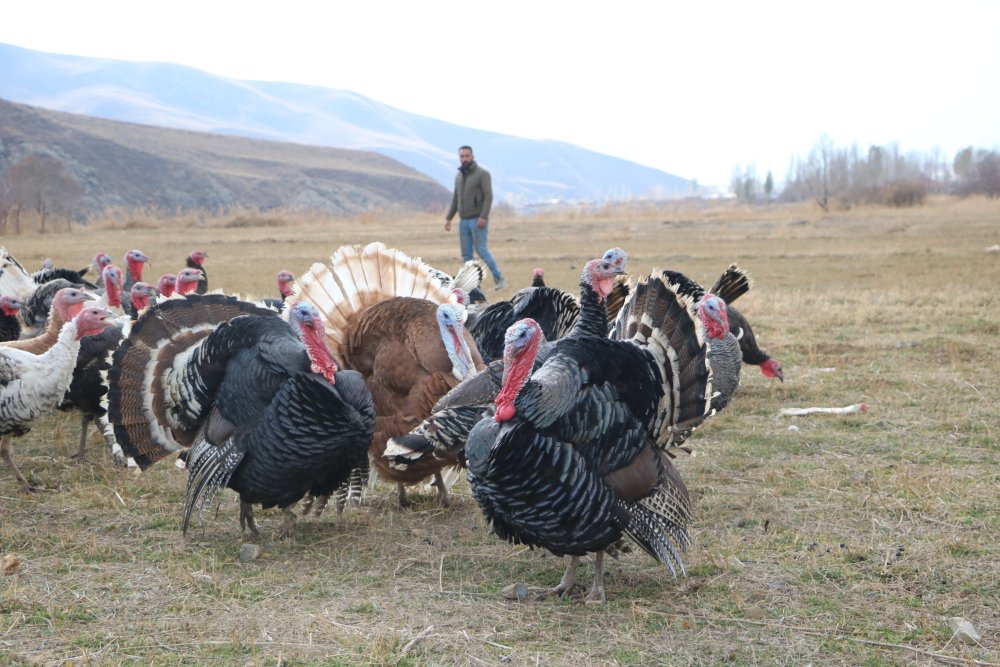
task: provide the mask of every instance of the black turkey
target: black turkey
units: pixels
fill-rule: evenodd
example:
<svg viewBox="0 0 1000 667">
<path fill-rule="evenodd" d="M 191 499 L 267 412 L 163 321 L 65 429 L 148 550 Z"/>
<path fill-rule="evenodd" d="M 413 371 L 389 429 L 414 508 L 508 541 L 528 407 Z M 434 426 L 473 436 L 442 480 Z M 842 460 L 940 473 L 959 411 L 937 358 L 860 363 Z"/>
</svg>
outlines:
<svg viewBox="0 0 1000 667">
<path fill-rule="evenodd" d="M 195 290 L 197 294 L 203 294 L 207 293 L 208 289 L 207 271 L 205 270 L 204 263 L 208 256 L 208 252 L 201 250 L 194 250 L 186 259 L 186 267 L 190 269 L 195 269 L 201 272 Z"/>
<path fill-rule="evenodd" d="M 555 554 L 573 556 L 562 580 L 552 592 L 564 594 L 573 588 L 580 555 L 596 552 L 594 581 L 586 601 L 604 602 L 603 557 L 625 534 L 674 572 L 684 572 L 679 552 L 689 544 L 690 503 L 686 489 L 666 452 L 710 413 L 711 377 L 704 334 L 691 301 L 655 274 L 638 286 L 619 317 L 620 341 L 606 338 L 607 323 L 592 318 L 558 341 L 541 367 L 532 373 L 534 358 L 542 339 L 540 327 L 531 320 L 517 322 L 506 335 L 504 385 L 495 401 L 495 416 L 481 420 L 471 433 L 465 450 L 473 494 L 497 535 L 512 542 L 547 548 Z M 609 290 L 611 280 L 593 280 L 593 261 L 588 264 L 581 282 L 581 304 L 594 312 Z"/>
<path fill-rule="evenodd" d="M 208 506 L 224 486 L 240 494 L 240 526 L 258 534 L 251 505 L 280 506 L 286 517 L 280 535 L 289 537 L 294 529 L 294 515 L 289 507 L 308 493 L 326 495 L 348 478 L 350 471 L 364 460 L 374 432 L 374 403 L 361 375 L 353 371 L 340 371 L 326 346 L 320 316 L 311 304 L 300 302 L 290 309 L 288 323 L 272 311 L 222 295 L 190 295 L 185 299 L 173 299 L 149 308 L 135 323 L 129 336 L 114 355 L 114 365 L 109 374 L 109 418 L 122 449 L 144 469 L 171 452 L 186 449 L 189 480 L 182 526 L 185 533 L 195 508 Z"/>
<path fill-rule="evenodd" d="M 709 291 L 721 297 L 727 305 L 730 330 L 738 337 L 743 363 L 759 366 L 765 377 L 778 379 L 783 382 L 783 367 L 779 361 L 770 357 L 766 352 L 759 347 L 752 329 L 745 316 L 731 304 L 749 289 L 753 283 L 746 271 L 732 263 L 724 272 Z"/>
<path fill-rule="evenodd" d="M 0 342 L 16 340 L 20 337 L 21 327 L 19 316 L 20 309 L 24 305 L 22 301 L 10 295 L 2 295 L 0 298 Z"/>
<path fill-rule="evenodd" d="M 543 285 L 539 287 L 530 287 L 517 291 L 509 301 L 497 301 L 481 311 L 470 331 L 485 363 L 502 357 L 505 331 L 518 319 L 531 318 L 539 324 L 546 340 L 552 341 L 565 336 L 573 328 L 580 311 L 580 305 L 572 294 L 560 289 Z M 620 248 L 612 248 L 605 253 L 603 258 L 616 264 L 622 270 L 627 260 L 626 253 Z M 615 307 L 608 311 L 606 318 L 613 319 L 625 299 L 612 298 Z M 615 289 L 624 295 L 628 295 L 628 282 L 622 279 Z"/>
</svg>

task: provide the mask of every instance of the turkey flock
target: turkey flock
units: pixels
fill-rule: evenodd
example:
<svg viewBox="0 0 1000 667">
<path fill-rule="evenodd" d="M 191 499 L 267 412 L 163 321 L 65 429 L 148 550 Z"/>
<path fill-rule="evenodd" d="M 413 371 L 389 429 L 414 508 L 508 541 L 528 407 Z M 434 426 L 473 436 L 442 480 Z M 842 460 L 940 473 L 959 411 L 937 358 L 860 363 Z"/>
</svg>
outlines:
<svg viewBox="0 0 1000 667">
<path fill-rule="evenodd" d="M 584 262 L 577 289 L 569 291 L 546 285 L 542 268 L 508 300 L 488 303 L 479 286 L 485 271 L 478 261 L 467 262 L 453 276 L 377 241 L 366 246 L 344 246 L 299 274 L 279 271 L 274 297 L 250 299 L 209 287 L 204 250 L 193 250 L 178 272 L 149 277 L 150 257 L 137 248 L 124 253 L 121 269 L 104 251 L 79 270 L 50 265 L 32 274 L 0 247 L 0 454 L 24 494 L 45 488 L 23 476 L 14 459 L 13 444 L 42 416 L 57 409 L 79 411 L 81 428 L 76 458 L 84 458 L 91 424 L 95 424 L 116 466 L 145 470 L 164 458 L 176 463 L 188 480 L 179 526 L 186 532 L 196 514 L 215 507 L 227 487 L 239 496 L 241 529 L 260 539 L 254 507 L 279 508 L 284 518 L 277 535 L 292 538 L 298 517 L 321 514 L 332 498 L 339 517 L 351 500 L 361 501 L 376 478 L 395 485 L 399 506 L 411 504 L 408 489 L 432 490 L 446 508 L 453 484 L 464 475 L 486 521 L 500 539 L 570 557 L 564 576 L 551 594 L 570 595 L 581 557 L 594 553 L 594 577 L 584 601 L 605 602 L 603 557 L 637 546 L 676 576 L 684 573 L 682 554 L 691 544 L 692 502 L 675 460 L 691 450 L 696 427 L 729 407 L 738 389 L 742 363 L 757 365 L 765 376 L 783 380 L 782 365 L 758 348 L 749 323 L 731 304 L 752 286 L 748 274 L 734 263 L 708 290 L 677 271 L 657 269 L 634 274 L 623 249 L 611 248 Z"/>
</svg>

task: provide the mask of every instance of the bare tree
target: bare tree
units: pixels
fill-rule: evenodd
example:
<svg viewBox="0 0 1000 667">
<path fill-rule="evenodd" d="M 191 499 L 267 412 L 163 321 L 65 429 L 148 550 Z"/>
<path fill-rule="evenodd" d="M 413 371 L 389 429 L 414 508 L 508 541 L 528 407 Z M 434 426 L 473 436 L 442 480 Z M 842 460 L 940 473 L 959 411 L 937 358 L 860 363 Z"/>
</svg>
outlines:
<svg viewBox="0 0 1000 667">
<path fill-rule="evenodd" d="M 831 182 L 831 174 L 834 158 L 834 150 L 832 142 L 828 135 L 824 134 L 812 149 L 806 162 L 800 164 L 799 178 L 804 184 L 812 197 L 824 212 L 829 211 L 829 202 Z"/>
<path fill-rule="evenodd" d="M 49 156 L 31 155 L 20 159 L 9 167 L 5 180 L 7 194 L 15 211 L 16 232 L 20 233 L 20 213 L 22 206 L 35 210 L 39 216 L 39 231 L 45 234 L 47 217 L 56 214 L 63 214 L 68 217 L 72 209 L 79 201 L 82 191 L 80 184 L 58 159 Z"/>
</svg>

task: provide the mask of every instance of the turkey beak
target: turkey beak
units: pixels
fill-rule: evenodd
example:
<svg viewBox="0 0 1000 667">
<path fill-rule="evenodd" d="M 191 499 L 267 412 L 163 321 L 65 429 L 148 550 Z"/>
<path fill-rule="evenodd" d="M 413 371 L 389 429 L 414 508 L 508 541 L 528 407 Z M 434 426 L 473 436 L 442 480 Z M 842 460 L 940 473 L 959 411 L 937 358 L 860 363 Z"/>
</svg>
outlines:
<svg viewBox="0 0 1000 667">
<path fill-rule="evenodd" d="M 92 300 L 97 300 L 96 296 L 88 292 L 81 292 L 82 296 L 81 301 Z"/>
</svg>

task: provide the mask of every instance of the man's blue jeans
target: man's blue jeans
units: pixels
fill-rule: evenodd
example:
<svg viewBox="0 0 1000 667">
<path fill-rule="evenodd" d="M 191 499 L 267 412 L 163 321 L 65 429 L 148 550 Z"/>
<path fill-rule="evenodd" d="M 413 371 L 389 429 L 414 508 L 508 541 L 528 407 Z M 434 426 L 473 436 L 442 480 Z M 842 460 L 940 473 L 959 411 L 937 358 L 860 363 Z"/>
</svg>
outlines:
<svg viewBox="0 0 1000 667">
<path fill-rule="evenodd" d="M 487 246 L 489 223 L 482 228 L 477 227 L 478 218 L 461 218 L 459 227 L 461 250 L 463 261 L 473 260 L 473 249 L 487 265 L 496 283 L 503 277 Z"/>
</svg>

